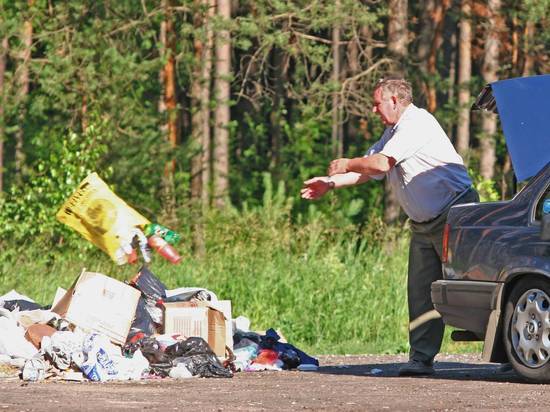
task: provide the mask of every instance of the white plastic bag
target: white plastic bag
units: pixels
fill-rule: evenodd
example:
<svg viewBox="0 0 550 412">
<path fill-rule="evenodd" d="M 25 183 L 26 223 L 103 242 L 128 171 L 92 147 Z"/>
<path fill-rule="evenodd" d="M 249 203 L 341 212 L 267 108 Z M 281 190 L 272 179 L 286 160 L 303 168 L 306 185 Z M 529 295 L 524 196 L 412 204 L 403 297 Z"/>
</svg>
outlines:
<svg viewBox="0 0 550 412">
<path fill-rule="evenodd" d="M 10 318 L 4 316 L 0 316 L 0 354 L 4 354 L 12 357 L 28 359 L 32 358 L 38 351 L 24 336 L 25 330 L 19 326 L 18 326 L 16 321 Z"/>
</svg>

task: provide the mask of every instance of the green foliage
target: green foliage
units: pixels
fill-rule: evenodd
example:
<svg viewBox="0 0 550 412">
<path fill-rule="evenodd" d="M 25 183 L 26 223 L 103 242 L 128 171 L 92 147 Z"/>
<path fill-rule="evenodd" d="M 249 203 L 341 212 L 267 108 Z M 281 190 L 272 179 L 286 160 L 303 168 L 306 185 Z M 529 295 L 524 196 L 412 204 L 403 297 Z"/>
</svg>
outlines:
<svg viewBox="0 0 550 412">
<path fill-rule="evenodd" d="M 41 140 L 46 142 L 59 141 L 54 145 L 48 145 L 48 157 L 37 161 L 36 166 L 26 183 L 22 186 L 13 186 L 7 194 L 0 198 L 0 219 L 3 223 L 0 227 L 0 238 L 4 240 L 10 239 L 16 243 L 31 240 L 43 235 L 54 238 L 64 231 L 54 219 L 56 211 L 81 181 L 90 173 L 99 170 L 104 178 L 109 178 L 112 172 L 112 167 L 101 168 L 100 160 L 107 150 L 108 132 L 103 123 L 98 121 L 97 125 L 90 125 L 83 135 L 71 132 L 64 136 L 49 136 Z"/>
<path fill-rule="evenodd" d="M 301 224 L 293 223 L 291 211 L 294 199 L 286 196 L 280 184 L 275 190 L 266 174 L 262 205 L 245 208 L 241 211 L 229 209 L 225 212 L 211 212 L 204 220 L 207 252 L 203 258 L 193 257 L 189 241 L 184 241 L 178 248 L 185 261 L 175 267 L 156 255 L 149 268 L 170 288 L 185 286 L 202 286 L 214 291 L 220 298 L 232 300 L 234 316 L 242 315 L 250 317 L 254 331 L 273 327 L 281 330 L 290 342 L 311 353 L 394 353 L 408 351 L 408 326 L 406 300 L 406 277 L 408 233 L 406 228 L 389 228 L 374 216 L 360 231 L 345 218 L 313 211 L 300 218 Z M 117 266 L 96 248 L 83 253 L 73 245 L 85 242 L 81 239 L 63 247 L 57 246 L 55 256 L 45 254 L 41 241 L 33 242 L 16 254 L 7 252 L 15 245 L 10 240 L 8 248 L 0 249 L 0 284 L 3 290 L 14 288 L 44 304 L 50 303 L 57 287 L 68 287 L 83 267 L 123 280 L 132 277 L 138 268 L 134 266 Z M 17 266 L 17 276 L 12 275 Z"/>
<path fill-rule="evenodd" d="M 339 9 L 335 2 L 264 0 L 240 0 L 229 22 L 215 17 L 211 26 L 215 32 L 230 30 L 233 67 L 230 136 L 229 194 L 232 204 L 224 211 L 210 211 L 202 218 L 206 232 L 207 257 L 194 257 L 187 243 L 185 265 L 174 268 L 157 260 L 153 268 L 170 286 L 199 285 L 208 287 L 235 301 L 236 313 L 250 315 L 257 327 L 280 326 L 289 338 L 314 350 L 372 350 L 393 352 L 407 350 L 403 284 L 406 261 L 406 234 L 382 224 L 383 186 L 376 182 L 332 193 L 314 203 L 298 199 L 303 180 L 324 174 L 333 155 L 331 137 L 334 92 L 341 91 L 340 107 L 345 120 L 344 157 L 361 156 L 383 131 L 381 122 L 369 115 L 371 84 L 390 69 L 390 64 L 377 65 L 387 59 L 387 25 L 391 10 L 388 2 L 341 0 Z M 3 182 L 10 189 L 0 197 L 0 285 L 20 288 L 48 303 L 55 286 L 68 283 L 83 265 L 124 279 L 135 269 L 115 267 L 108 258 L 53 220 L 57 209 L 85 175 L 94 170 L 111 183 L 116 193 L 149 218 L 159 219 L 163 208 L 162 185 L 165 164 L 175 158 L 174 191 L 181 225 L 178 230 L 190 238 L 195 218 L 189 208 L 190 160 L 199 149 L 191 144 L 192 116 L 198 104 L 190 98 L 196 67 L 204 63 L 196 57 L 194 40 L 207 40 L 207 25 L 196 25 L 195 16 L 208 8 L 190 0 L 171 1 L 174 27 L 178 114 L 181 143 L 175 151 L 165 140 L 166 114 L 158 109 L 164 93 L 158 75 L 169 56 L 161 41 L 161 24 L 166 16 L 161 2 L 149 0 L 104 2 L 89 0 L 54 2 L 16 0 L 0 2 L 0 37 L 9 39 L 2 105 L 4 112 Z M 445 32 L 436 63 L 437 73 L 426 76 L 414 53 L 421 34 L 421 6 L 413 5 L 409 28 L 411 41 L 406 69 L 421 104 L 424 84 L 434 85 L 438 94 L 437 116 L 445 130 L 452 131 L 457 119 L 457 91 L 453 84 L 451 31 Z M 534 24 L 537 35 L 530 39 L 519 36 L 519 62 L 523 54 L 546 56 L 549 42 L 548 17 L 549 1 L 506 2 L 503 24 L 513 17 L 513 33 L 526 33 L 527 21 Z M 24 100 L 19 97 L 22 43 L 20 35 L 24 19 L 31 19 L 33 31 L 29 94 Z M 357 68 L 343 64 L 342 79 L 334 81 L 331 36 L 336 23 L 341 27 L 342 59 L 347 63 L 355 52 Z M 15 136 L 22 130 L 27 167 L 20 185 L 14 167 Z M 494 181 L 485 181 L 471 171 L 483 201 L 499 199 Z M 475 93 L 482 87 L 479 61 L 473 61 L 471 91 Z M 501 48 L 501 76 L 518 72 L 504 57 L 513 47 Z M 452 6 L 445 27 L 454 30 L 461 14 Z M 501 135 L 496 136 L 496 156 L 502 160 L 507 153 Z M 479 15 L 475 20 L 476 34 L 483 33 L 484 21 Z M 535 70 L 545 72 L 547 58 L 538 58 Z M 472 163 L 476 161 L 478 140 L 473 139 Z M 343 89 L 345 77 L 360 76 Z M 13 267 L 21 268 L 21 276 L 10 276 Z M 216 99 L 212 95 L 210 102 L 202 102 L 215 109 Z M 20 253 L 22 243 L 29 248 Z M 473 130 L 479 127 L 474 117 Z"/>
<path fill-rule="evenodd" d="M 480 174 L 475 172 L 474 170 L 470 169 L 469 172 L 473 180 L 473 185 L 477 191 L 479 195 L 481 202 L 487 202 L 496 201 L 500 200 L 500 195 L 496 188 L 496 184 L 494 180 L 488 179 L 484 179 Z"/>
</svg>

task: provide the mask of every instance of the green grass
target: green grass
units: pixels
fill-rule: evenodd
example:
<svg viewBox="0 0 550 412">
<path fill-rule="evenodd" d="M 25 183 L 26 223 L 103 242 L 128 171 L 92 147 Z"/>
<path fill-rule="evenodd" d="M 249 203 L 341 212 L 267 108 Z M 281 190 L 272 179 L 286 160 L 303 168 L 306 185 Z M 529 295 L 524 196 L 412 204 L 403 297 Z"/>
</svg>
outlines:
<svg viewBox="0 0 550 412">
<path fill-rule="evenodd" d="M 169 288 L 185 286 L 200 286 L 214 291 L 219 298 L 232 300 L 234 316 L 242 315 L 251 319 L 253 330 L 263 330 L 272 327 L 281 331 L 289 342 L 310 353 L 398 353 L 408 351 L 406 292 L 406 279 L 408 232 L 407 228 L 387 228 L 374 219 L 360 231 L 353 225 L 330 226 L 335 223 L 325 218 L 312 218 L 306 223 L 291 222 L 288 211 L 283 208 L 254 210 L 211 215 L 204 222 L 207 254 L 202 257 L 193 257 L 188 241 L 178 247 L 185 259 L 178 266 L 171 265 L 156 254 L 150 268 Z M 73 239 L 60 246 L 45 246 L 35 243 L 22 247 L 6 244 L 0 254 L 0 295 L 13 288 L 43 304 L 50 304 L 58 285 L 67 289 L 84 267 L 122 280 L 131 278 L 139 268 L 135 266 L 116 266 L 106 255 L 90 246 L 83 239 Z M 442 352 L 480 351 L 480 345 L 458 345 L 451 342 L 447 335 Z"/>
</svg>

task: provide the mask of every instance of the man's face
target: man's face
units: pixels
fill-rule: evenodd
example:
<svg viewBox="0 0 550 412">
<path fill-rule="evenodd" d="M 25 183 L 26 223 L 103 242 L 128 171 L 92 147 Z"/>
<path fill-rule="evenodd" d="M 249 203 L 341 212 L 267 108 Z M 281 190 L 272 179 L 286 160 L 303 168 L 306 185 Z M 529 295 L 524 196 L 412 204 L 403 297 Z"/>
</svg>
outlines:
<svg viewBox="0 0 550 412">
<path fill-rule="evenodd" d="M 388 94 L 384 96 L 381 88 L 374 89 L 373 98 L 373 105 L 372 112 L 378 114 L 385 126 L 390 126 L 394 125 L 398 122 L 397 100 L 396 96 L 392 96 Z"/>
</svg>

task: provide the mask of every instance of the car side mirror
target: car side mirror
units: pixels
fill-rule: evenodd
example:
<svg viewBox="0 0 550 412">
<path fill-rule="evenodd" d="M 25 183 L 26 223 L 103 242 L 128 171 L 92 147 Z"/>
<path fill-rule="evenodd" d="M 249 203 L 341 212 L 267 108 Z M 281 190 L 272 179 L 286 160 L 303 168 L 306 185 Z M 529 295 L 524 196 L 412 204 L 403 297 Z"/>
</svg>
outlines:
<svg viewBox="0 0 550 412">
<path fill-rule="evenodd" d="M 541 239 L 544 240 L 550 240 L 550 214 L 545 214 L 542 219 L 541 232 Z"/>
</svg>

